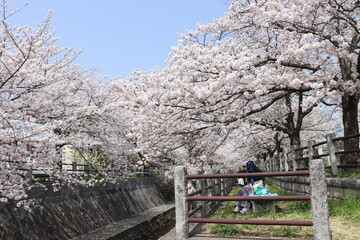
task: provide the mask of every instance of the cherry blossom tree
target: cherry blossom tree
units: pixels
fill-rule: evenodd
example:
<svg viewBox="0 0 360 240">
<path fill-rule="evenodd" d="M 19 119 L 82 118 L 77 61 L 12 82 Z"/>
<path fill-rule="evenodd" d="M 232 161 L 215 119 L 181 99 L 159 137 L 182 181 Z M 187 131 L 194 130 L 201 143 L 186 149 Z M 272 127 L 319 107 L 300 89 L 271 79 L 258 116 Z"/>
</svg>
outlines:
<svg viewBox="0 0 360 240">
<path fill-rule="evenodd" d="M 147 150 L 158 144 L 160 150 L 168 146 L 182 146 L 187 140 L 184 136 L 196 136 L 199 143 L 206 146 L 206 138 L 219 129 L 228 129 L 230 134 L 236 131 L 246 135 L 250 133 L 242 130 L 249 123 L 275 130 L 273 136 L 276 131 L 286 134 L 289 139 L 289 144 L 300 144 L 301 135 L 307 140 L 309 136 L 315 136 L 309 132 L 329 131 L 331 126 L 325 122 L 325 106 L 332 105 L 328 100 L 339 99 L 344 102 L 344 95 L 356 100 L 358 91 L 357 72 L 355 67 L 358 57 L 358 47 L 353 35 L 357 37 L 357 22 L 356 17 L 358 9 L 356 1 L 348 1 L 339 7 L 339 1 L 318 1 L 309 3 L 305 1 L 277 1 L 234 1 L 230 6 L 230 10 L 224 17 L 206 25 L 199 25 L 197 29 L 181 36 L 178 46 L 173 48 L 168 61 L 168 67 L 154 73 L 143 73 L 132 82 L 131 90 L 135 104 L 134 108 L 137 113 L 138 128 L 133 132 L 139 134 L 137 140 L 145 140 L 137 146 L 147 146 Z M 344 79 L 343 57 L 351 66 L 351 80 Z M 350 119 L 346 117 L 343 119 L 345 135 L 350 134 L 347 127 Z M 312 124 L 321 120 L 323 124 L 319 124 L 317 128 Z M 184 141 L 179 141 L 179 136 L 184 137 Z M 348 116 L 345 109 L 343 116 Z"/>
<path fill-rule="evenodd" d="M 38 169 L 52 178 L 55 189 L 62 184 L 73 183 L 90 185 L 96 183 L 96 179 L 85 180 L 72 173 L 62 170 L 61 146 L 70 145 L 81 152 L 87 152 L 84 156 L 85 162 L 101 175 L 111 180 L 115 169 L 120 171 L 120 166 L 125 164 L 131 144 L 126 140 L 126 117 L 119 110 L 119 98 L 111 84 L 111 79 L 96 76 L 91 72 L 83 70 L 74 61 L 81 52 L 69 47 L 61 48 L 56 46 L 58 38 L 55 37 L 55 33 L 51 28 L 51 13 L 35 28 L 24 25 L 12 25 L 10 21 L 13 14 L 17 14 L 20 10 L 10 11 L 11 5 L 8 1 L 3 0 L 0 9 L 2 18 L 0 22 L 0 69 L 0 149 L 1 153 L 0 178 L 0 189 L 1 201 L 16 200 L 20 204 L 27 197 L 26 190 L 40 184 L 34 184 L 27 172 L 33 169 Z M 90 151 L 102 152 L 106 156 L 105 161 L 100 164 L 91 158 Z"/>
<path fill-rule="evenodd" d="M 315 78 L 307 78 L 317 84 L 322 85 L 328 92 L 335 91 L 341 99 L 344 135 L 351 135 L 360 133 L 356 116 L 358 111 L 359 73 L 359 18 L 359 1 L 313 1 L 309 2 L 303 1 L 234 1 L 231 7 L 230 19 L 248 24 L 250 17 L 254 17 L 252 24 L 258 27 L 267 27 L 275 34 L 276 42 L 282 49 L 281 53 L 268 55 L 267 58 L 271 61 L 276 60 L 282 65 L 286 65 L 291 67 L 311 66 L 312 74 Z M 359 148 L 359 139 L 345 140 L 345 149 Z M 313 87 L 308 81 L 301 79 L 296 84 Z M 353 155 L 347 162 L 356 161 L 357 156 Z M 280 41 L 288 38 L 286 42 Z"/>
<path fill-rule="evenodd" d="M 300 129 L 305 140 L 309 139 L 307 132 L 317 133 L 330 130 L 334 125 L 331 117 L 324 117 L 324 108 L 316 108 L 317 104 L 302 101 L 297 105 L 295 100 L 285 104 L 286 100 L 281 98 L 277 101 L 261 111 L 255 109 L 254 113 L 238 117 L 237 106 L 229 103 L 222 107 L 207 105 L 197 102 L 202 100 L 199 96 L 203 97 L 208 103 L 222 97 L 214 92 L 210 95 L 204 95 L 208 89 L 206 83 L 202 86 L 190 85 L 184 87 L 182 78 L 179 83 L 176 78 L 172 79 L 173 75 L 169 74 L 168 69 L 151 72 L 137 72 L 131 80 L 119 81 L 116 86 L 119 90 L 126 93 L 123 103 L 132 113 L 132 133 L 130 134 L 140 151 L 146 153 L 147 156 L 159 161 L 172 159 L 175 164 L 191 163 L 198 166 L 208 165 L 210 161 L 217 163 L 238 164 L 254 156 L 265 153 L 273 153 L 276 146 L 274 138 L 277 133 L 281 132 L 283 137 L 289 134 L 288 120 L 289 110 L 297 112 L 297 107 L 304 108 L 308 112 L 299 111 L 308 118 L 301 117 Z M 227 114 L 231 114 L 237 121 L 226 121 Z M 249 98 L 245 100 L 254 103 L 254 99 Z M 201 106 L 208 107 L 208 113 Z M 292 118 L 297 119 L 296 113 Z M 282 142 L 289 144 L 288 140 Z M 228 151 L 225 156 L 224 151 Z M 315 127 L 314 122 L 318 123 Z"/>
<path fill-rule="evenodd" d="M 201 122 L 209 121 L 210 114 L 213 122 L 229 123 L 243 119 L 266 109 L 282 99 L 287 99 L 294 94 L 298 95 L 297 119 L 294 123 L 295 112 L 290 111 L 287 117 L 287 132 L 294 135 L 289 139 L 297 139 L 293 143 L 299 143 L 299 133 L 304 116 L 308 115 L 313 108 L 333 97 L 341 98 L 343 115 L 344 135 L 350 135 L 358 133 L 357 117 L 352 117 L 357 111 L 358 85 L 358 73 L 356 69 L 358 58 L 358 1 L 311 1 L 290 1 L 234 1 L 230 6 L 230 11 L 223 17 L 210 24 L 198 26 L 196 30 L 183 35 L 178 46 L 173 49 L 169 63 L 169 74 L 175 75 L 174 79 L 185 88 L 193 84 L 192 92 L 186 93 L 186 102 L 193 98 L 193 108 L 188 109 L 194 115 L 199 112 L 207 117 L 197 117 Z M 358 139 L 344 144 L 349 148 L 358 148 Z M 313 104 L 302 110 L 302 101 Z M 185 105 L 185 100 L 178 107 Z M 348 162 L 354 161 L 348 158 Z"/>
</svg>

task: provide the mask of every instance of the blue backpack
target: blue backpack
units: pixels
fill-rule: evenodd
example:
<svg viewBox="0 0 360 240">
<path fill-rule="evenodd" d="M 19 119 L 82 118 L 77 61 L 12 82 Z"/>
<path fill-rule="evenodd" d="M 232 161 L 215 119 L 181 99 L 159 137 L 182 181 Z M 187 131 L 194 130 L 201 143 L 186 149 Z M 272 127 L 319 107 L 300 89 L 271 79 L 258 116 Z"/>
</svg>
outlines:
<svg viewBox="0 0 360 240">
<path fill-rule="evenodd" d="M 254 161 L 248 161 L 246 164 L 246 168 L 247 172 L 254 172 L 258 169 L 257 168 L 255 164 Z"/>
</svg>

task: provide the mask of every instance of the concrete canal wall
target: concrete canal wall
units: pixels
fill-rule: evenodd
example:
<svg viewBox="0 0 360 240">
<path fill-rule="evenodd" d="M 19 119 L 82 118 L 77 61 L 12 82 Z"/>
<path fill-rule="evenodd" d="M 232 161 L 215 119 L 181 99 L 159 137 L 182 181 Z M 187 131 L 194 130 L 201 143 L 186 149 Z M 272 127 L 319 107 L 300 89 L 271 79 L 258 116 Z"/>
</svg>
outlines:
<svg viewBox="0 0 360 240">
<path fill-rule="evenodd" d="M 351 196 L 360 196 L 360 179 L 333 178 L 327 178 L 326 180 L 328 195 L 330 197 L 341 198 Z M 271 182 L 288 192 L 290 192 L 301 195 L 302 194 L 309 194 L 310 190 L 309 183 L 309 178 L 305 177 L 300 177 L 292 176 L 290 177 L 278 177 L 266 178 L 266 180 Z"/>
<path fill-rule="evenodd" d="M 89 233 L 103 227 L 125 219 L 130 219 L 151 209 L 165 204 L 169 201 L 173 200 L 173 192 L 171 185 L 164 185 L 161 178 L 156 178 L 146 177 L 130 179 L 113 184 L 101 185 L 93 187 L 78 187 L 74 189 L 68 189 L 64 188 L 57 192 L 52 192 L 50 185 L 48 190 L 44 190 L 43 188 L 35 189 L 29 194 L 29 198 L 35 199 L 39 202 L 37 207 L 30 212 L 21 208 L 17 208 L 14 203 L 0 204 L 0 239 L 17 239 L 21 240 L 44 239 L 51 240 L 72 239 Z M 169 195 L 164 198 L 164 188 Z"/>
</svg>

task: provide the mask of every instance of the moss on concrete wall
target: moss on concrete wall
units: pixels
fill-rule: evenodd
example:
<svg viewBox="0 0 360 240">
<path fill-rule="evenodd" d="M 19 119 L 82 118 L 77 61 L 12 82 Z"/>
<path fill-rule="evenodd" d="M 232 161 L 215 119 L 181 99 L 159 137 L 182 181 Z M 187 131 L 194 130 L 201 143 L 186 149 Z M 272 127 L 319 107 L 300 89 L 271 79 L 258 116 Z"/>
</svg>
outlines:
<svg viewBox="0 0 360 240">
<path fill-rule="evenodd" d="M 74 189 L 63 188 L 59 192 L 54 192 L 50 189 L 46 190 L 42 188 L 36 189 L 29 193 L 29 198 L 36 199 L 40 202 L 30 213 L 21 208 L 16 208 L 14 203 L 10 203 L 0 205 L 0 239 L 42 239 L 53 240 L 70 239 L 117 221 L 130 217 L 151 208 L 166 203 L 159 189 L 162 178 L 135 178 L 113 184 L 101 185 L 87 188 L 78 186 Z"/>
</svg>

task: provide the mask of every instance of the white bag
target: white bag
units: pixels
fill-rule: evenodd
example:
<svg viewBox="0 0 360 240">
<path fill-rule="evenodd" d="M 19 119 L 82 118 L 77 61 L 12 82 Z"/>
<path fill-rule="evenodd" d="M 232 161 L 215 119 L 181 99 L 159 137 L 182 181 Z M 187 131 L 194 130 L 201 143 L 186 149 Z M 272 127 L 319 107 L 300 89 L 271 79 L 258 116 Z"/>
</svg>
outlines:
<svg viewBox="0 0 360 240">
<path fill-rule="evenodd" d="M 245 185 L 244 179 L 242 178 L 238 178 L 238 180 L 237 184 L 242 186 Z"/>
</svg>

